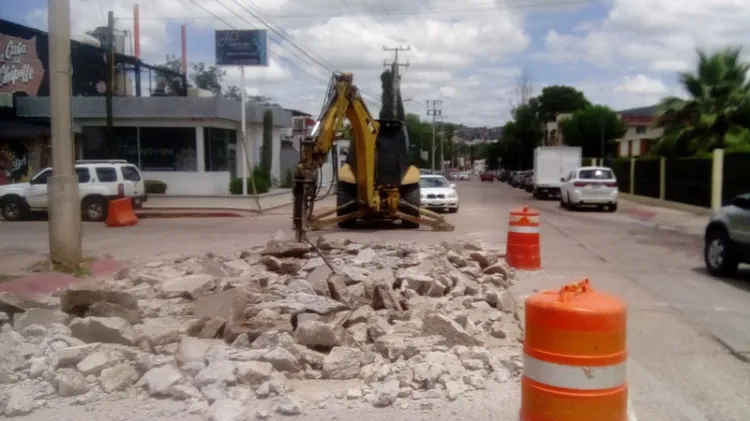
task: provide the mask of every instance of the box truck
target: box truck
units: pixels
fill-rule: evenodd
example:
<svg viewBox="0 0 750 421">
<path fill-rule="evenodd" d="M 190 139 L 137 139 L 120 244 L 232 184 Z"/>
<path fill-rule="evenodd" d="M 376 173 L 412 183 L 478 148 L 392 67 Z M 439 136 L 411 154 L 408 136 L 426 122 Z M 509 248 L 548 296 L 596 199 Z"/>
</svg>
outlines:
<svg viewBox="0 0 750 421">
<path fill-rule="evenodd" d="M 572 171 L 582 166 L 582 150 L 580 147 L 554 146 L 548 147 L 537 147 L 534 151 L 533 196 L 538 199 L 547 198 L 551 196 L 559 196 L 562 178 Z"/>
</svg>

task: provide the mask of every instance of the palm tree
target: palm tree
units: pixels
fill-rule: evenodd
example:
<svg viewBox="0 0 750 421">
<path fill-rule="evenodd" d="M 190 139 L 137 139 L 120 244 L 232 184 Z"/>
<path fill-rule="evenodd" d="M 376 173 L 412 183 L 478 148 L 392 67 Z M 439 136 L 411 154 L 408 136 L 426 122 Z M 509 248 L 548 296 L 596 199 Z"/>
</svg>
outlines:
<svg viewBox="0 0 750 421">
<path fill-rule="evenodd" d="M 750 128 L 750 82 L 748 78 L 750 64 L 740 60 L 741 48 L 727 48 L 711 54 L 698 50 L 698 65 L 695 73 L 687 72 L 680 73 L 679 80 L 690 96 L 687 100 L 676 97 L 668 97 L 662 100 L 660 114 L 656 125 L 665 129 L 665 142 L 670 143 L 678 149 L 689 150 L 694 153 L 709 151 L 715 148 L 724 148 L 727 144 L 728 135 Z"/>
</svg>

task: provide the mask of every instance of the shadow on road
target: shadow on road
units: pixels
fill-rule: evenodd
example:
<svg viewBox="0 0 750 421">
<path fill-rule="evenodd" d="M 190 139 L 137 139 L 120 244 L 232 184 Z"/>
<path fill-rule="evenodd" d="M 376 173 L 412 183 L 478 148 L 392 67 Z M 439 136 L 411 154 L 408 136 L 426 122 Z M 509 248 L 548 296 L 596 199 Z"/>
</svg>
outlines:
<svg viewBox="0 0 750 421">
<path fill-rule="evenodd" d="M 693 271 L 702 275 L 708 276 L 717 281 L 723 282 L 729 285 L 746 292 L 750 292 L 750 268 L 741 268 L 734 277 L 730 278 L 721 278 L 710 275 L 704 267 L 697 267 L 692 269 Z"/>
</svg>

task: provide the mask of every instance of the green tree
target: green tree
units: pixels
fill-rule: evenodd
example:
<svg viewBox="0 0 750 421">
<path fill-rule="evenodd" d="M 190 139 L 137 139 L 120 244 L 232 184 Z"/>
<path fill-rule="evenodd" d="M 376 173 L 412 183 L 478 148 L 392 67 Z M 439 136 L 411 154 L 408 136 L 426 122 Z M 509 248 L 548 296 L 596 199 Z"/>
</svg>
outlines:
<svg viewBox="0 0 750 421">
<path fill-rule="evenodd" d="M 597 105 L 574 112 L 570 119 L 562 120 L 560 130 L 566 144 L 570 146 L 580 146 L 584 157 L 598 157 L 610 155 L 614 155 L 613 148 L 614 140 L 622 137 L 626 129 L 623 123 L 615 111 L 608 107 Z"/>
<path fill-rule="evenodd" d="M 214 65 L 208 66 L 201 62 L 192 64 L 192 71 L 190 78 L 193 84 L 198 88 L 210 91 L 217 95 L 222 95 L 222 81 L 226 74 L 226 72 L 221 68 Z"/>
<path fill-rule="evenodd" d="M 575 88 L 570 86 L 560 85 L 554 85 L 543 88 L 541 93 L 535 100 L 532 106 L 538 107 L 538 118 L 543 122 L 555 120 L 557 115 L 561 113 L 570 113 L 587 108 L 590 104 L 583 93 Z"/>
<path fill-rule="evenodd" d="M 393 112 L 393 107 L 394 101 L 392 87 L 393 79 L 391 70 L 387 69 L 382 72 L 380 77 L 381 81 L 381 90 L 382 88 L 381 100 L 382 106 L 379 115 L 379 119 L 384 120 L 390 120 L 395 119 Z"/>
<path fill-rule="evenodd" d="M 381 109 L 379 115 L 379 119 L 384 120 L 396 120 L 405 121 L 406 119 L 404 106 L 400 91 L 396 92 L 396 96 L 394 99 L 393 91 L 394 77 L 393 79 L 394 69 L 394 68 L 384 70 L 381 74 L 381 87 L 382 91 L 381 98 Z M 396 113 L 394 116 L 394 101 L 396 106 Z"/>
<path fill-rule="evenodd" d="M 426 168 L 430 166 L 431 156 L 428 152 L 428 159 L 423 159 L 421 155 L 422 151 L 429 151 L 432 137 L 432 129 L 430 124 L 422 121 L 418 115 L 414 114 L 409 114 L 405 116 L 405 121 L 410 144 L 409 151 L 410 161 L 415 165 L 421 168 Z"/>
<path fill-rule="evenodd" d="M 711 54 L 701 51 L 697 51 L 698 61 L 695 72 L 684 72 L 679 75 L 680 82 L 689 95 L 688 100 L 671 96 L 663 99 L 657 125 L 665 130 L 664 143 L 658 148 L 663 150 L 671 148 L 678 153 L 702 154 L 715 148 L 723 148 L 737 141 L 742 142 L 742 131 L 750 128 L 750 82 L 747 75 L 750 70 L 750 64 L 740 59 L 741 49 L 730 47 Z"/>
<path fill-rule="evenodd" d="M 168 54 L 165 59 L 165 60 L 160 66 L 175 73 L 170 73 L 162 72 L 158 73 L 157 88 L 163 89 L 165 94 L 171 96 L 180 94 L 183 90 L 183 80 L 179 75 L 182 71 L 181 59 L 174 55 Z"/>
<path fill-rule="evenodd" d="M 269 108 L 264 111 L 263 118 L 263 132 L 261 152 L 261 158 L 260 167 L 266 174 L 270 174 L 272 168 L 273 140 L 273 111 Z"/>
<path fill-rule="evenodd" d="M 241 101 L 241 91 L 239 87 L 234 85 L 233 85 L 226 88 L 223 94 L 225 98 L 232 99 L 239 101 Z"/>
</svg>

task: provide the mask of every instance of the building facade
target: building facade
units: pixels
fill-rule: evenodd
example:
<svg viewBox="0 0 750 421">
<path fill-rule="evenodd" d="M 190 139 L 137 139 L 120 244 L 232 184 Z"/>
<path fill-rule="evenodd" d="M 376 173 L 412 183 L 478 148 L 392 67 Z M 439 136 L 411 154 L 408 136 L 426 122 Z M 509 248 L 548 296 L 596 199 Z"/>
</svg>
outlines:
<svg viewBox="0 0 750 421">
<path fill-rule="evenodd" d="M 649 106 L 623 110 L 618 113 L 626 128 L 626 132 L 622 138 L 616 140 L 618 146 L 617 149 L 619 157 L 635 157 L 647 155 L 653 146 L 664 134 L 663 128 L 654 127 L 653 125 L 657 116 L 658 106 Z"/>
<path fill-rule="evenodd" d="M 244 110 L 247 126 L 245 142 L 247 153 L 243 153 L 240 124 L 242 111 L 238 101 L 214 96 L 205 96 L 205 91 L 184 89 L 185 76 L 163 71 L 171 80 L 170 96 L 127 96 L 134 91 L 140 92 L 140 77 L 120 77 L 124 81 L 136 80 L 137 88 L 113 89 L 112 130 L 108 137 L 104 79 L 106 70 L 105 49 L 72 40 L 73 90 L 72 113 L 77 159 L 124 159 L 140 167 L 146 179 L 164 181 L 167 185 L 167 194 L 184 195 L 228 195 L 230 179 L 241 176 L 243 168 L 252 168 L 260 163 L 263 128 L 263 114 L 269 106 L 249 103 Z M 0 65 L 4 69 L 0 78 L 0 184 L 26 180 L 41 169 L 50 165 L 51 140 L 49 126 L 50 108 L 46 33 L 5 21 L 0 21 Z M 271 177 L 282 182 L 281 153 L 281 134 L 292 125 L 292 113 L 277 106 L 270 106 L 273 113 Z M 123 73 L 129 64 L 135 68 L 142 66 L 154 69 L 131 57 L 116 55 L 121 64 L 117 68 Z"/>
</svg>

